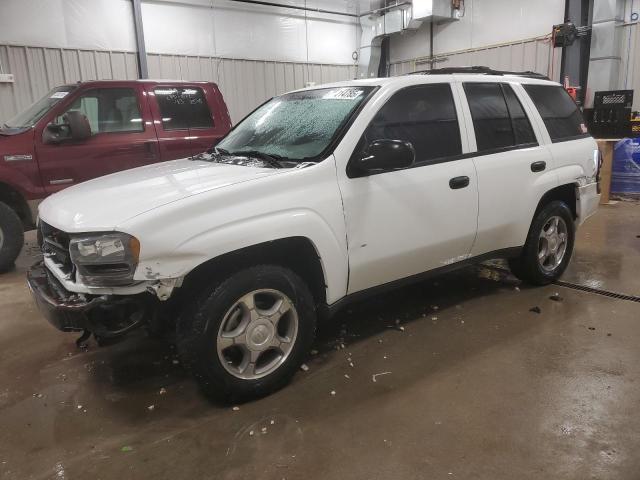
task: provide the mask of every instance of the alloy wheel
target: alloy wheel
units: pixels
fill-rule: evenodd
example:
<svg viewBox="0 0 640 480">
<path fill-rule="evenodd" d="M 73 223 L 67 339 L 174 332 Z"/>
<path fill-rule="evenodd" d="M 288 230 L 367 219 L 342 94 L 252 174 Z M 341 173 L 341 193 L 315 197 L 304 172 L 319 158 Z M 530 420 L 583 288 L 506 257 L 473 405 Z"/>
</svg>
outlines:
<svg viewBox="0 0 640 480">
<path fill-rule="evenodd" d="M 220 361 L 228 373 L 238 378 L 252 380 L 263 377 L 277 370 L 289 356 L 295 343 L 298 331 L 298 314 L 292 301 L 281 291 L 270 289 L 259 289 L 246 294 L 236 301 L 225 315 L 220 325 L 217 337 L 217 352 Z"/>
</svg>

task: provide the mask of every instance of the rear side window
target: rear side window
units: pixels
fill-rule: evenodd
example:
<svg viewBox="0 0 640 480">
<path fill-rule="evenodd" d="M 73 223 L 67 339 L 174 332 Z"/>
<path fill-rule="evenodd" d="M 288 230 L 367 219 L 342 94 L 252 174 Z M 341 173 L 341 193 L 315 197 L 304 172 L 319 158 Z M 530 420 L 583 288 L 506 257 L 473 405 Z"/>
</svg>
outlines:
<svg viewBox="0 0 640 480">
<path fill-rule="evenodd" d="M 587 130 L 581 113 L 578 107 L 566 91 L 560 86 L 537 85 L 523 84 L 524 89 L 526 90 L 539 112 L 544 122 L 552 141 L 555 142 L 588 136 Z"/>
<path fill-rule="evenodd" d="M 506 84 L 501 84 L 502 89 L 507 105 L 511 120 L 516 145 L 523 145 L 536 143 L 537 141 L 530 122 L 521 104 L 510 85 Z"/>
<path fill-rule="evenodd" d="M 373 141 L 383 139 L 401 140 L 412 144 L 416 153 L 416 162 L 434 162 L 435 160 L 462 154 L 460 134 L 455 105 L 449 84 L 431 84 L 407 88 L 395 93 L 374 117 L 364 134 L 360 145 L 364 148 Z"/>
<path fill-rule="evenodd" d="M 189 87 L 185 88 L 170 88 L 162 87 L 154 89 L 155 97 L 159 106 L 164 130 L 173 130 L 194 128 L 213 128 L 214 122 L 206 98 L 202 89 Z"/>
<path fill-rule="evenodd" d="M 516 143 L 506 102 L 499 83 L 465 83 L 464 88 L 469 105 L 473 121 L 477 147 L 478 151 L 494 150 L 514 146 Z"/>
</svg>

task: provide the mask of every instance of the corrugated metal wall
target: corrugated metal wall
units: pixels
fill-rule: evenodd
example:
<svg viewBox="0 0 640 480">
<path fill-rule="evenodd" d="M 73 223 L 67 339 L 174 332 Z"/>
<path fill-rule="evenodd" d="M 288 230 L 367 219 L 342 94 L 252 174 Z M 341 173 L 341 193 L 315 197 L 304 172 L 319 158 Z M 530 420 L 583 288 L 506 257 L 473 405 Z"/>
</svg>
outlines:
<svg viewBox="0 0 640 480">
<path fill-rule="evenodd" d="M 314 64 L 208 57 L 177 56 L 156 54 L 149 54 L 147 58 L 150 78 L 160 78 L 193 79 L 213 81 L 218 84 L 224 96 L 234 124 L 266 99 L 284 92 L 304 87 L 307 82 L 314 82 L 320 84 L 356 78 L 356 66 L 346 65 Z"/>
<path fill-rule="evenodd" d="M 521 71 L 530 70 L 550 76 L 556 81 L 560 81 L 561 50 L 556 48 L 553 57 L 548 36 L 518 42 L 478 48 L 438 55 L 437 58 L 445 60 L 437 63 L 437 67 L 483 65 L 502 70 Z M 635 91 L 633 109 L 640 111 L 640 23 L 621 26 L 623 30 L 621 45 L 621 61 L 620 74 L 617 89 L 631 89 Z M 429 68 L 428 57 L 423 57 L 391 64 L 390 72 L 392 76 L 399 75 Z"/>
<path fill-rule="evenodd" d="M 558 81 L 561 61 L 561 49 L 556 49 L 555 56 L 552 63 L 552 54 L 550 46 L 550 38 L 546 36 L 512 43 L 477 48 L 444 54 L 436 55 L 439 60 L 436 67 L 448 67 L 478 65 L 488 66 L 495 69 L 517 71 L 523 71 L 530 70 L 547 75 L 551 74 L 551 66 L 553 62 L 553 77 Z M 399 75 L 429 68 L 427 57 L 423 57 L 396 63 L 391 65 L 391 75 Z"/>
<path fill-rule="evenodd" d="M 92 79 L 137 79 L 137 67 L 136 54 L 129 52 L 111 52 L 0 45 L 0 63 L 4 72 L 14 74 L 15 83 L 0 83 L 0 121 L 6 120 L 35 101 L 56 85 Z"/>
<path fill-rule="evenodd" d="M 149 73 L 151 78 L 195 80 L 205 80 L 217 82 L 228 105 L 234 123 L 258 105 L 272 96 L 294 89 L 304 87 L 307 82 L 324 83 L 355 78 L 355 67 L 350 65 L 311 64 L 205 57 L 179 56 L 158 54 L 148 54 Z M 15 83 L 0 83 L 0 121 L 6 120 L 35 101 L 53 87 L 60 84 L 93 79 L 137 79 L 137 61 L 134 53 L 0 45 L 0 63 L 4 72 L 15 74 Z"/>
</svg>

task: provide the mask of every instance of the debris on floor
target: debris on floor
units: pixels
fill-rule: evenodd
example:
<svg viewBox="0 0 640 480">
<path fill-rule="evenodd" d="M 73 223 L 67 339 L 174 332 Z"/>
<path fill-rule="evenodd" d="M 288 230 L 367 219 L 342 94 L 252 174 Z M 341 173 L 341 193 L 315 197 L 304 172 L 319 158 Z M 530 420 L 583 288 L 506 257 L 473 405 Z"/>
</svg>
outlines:
<svg viewBox="0 0 640 480">
<path fill-rule="evenodd" d="M 300 366 L 301 370 L 305 371 L 305 372 L 309 370 L 309 367 L 305 364 L 304 363 Z"/>
<path fill-rule="evenodd" d="M 596 328 L 594 327 L 588 327 L 588 329 L 592 331 L 596 330 Z"/>
<path fill-rule="evenodd" d="M 129 446 L 123 446 L 122 448 L 121 446 L 121 451 L 124 452 L 129 452 L 133 451 L 133 447 Z"/>
<path fill-rule="evenodd" d="M 337 395 L 336 394 L 336 391 L 334 390 L 333 390 L 329 393 L 333 396 Z"/>
<path fill-rule="evenodd" d="M 540 314 L 541 312 L 541 311 L 540 307 L 536 306 L 535 306 L 531 308 L 530 307 L 529 311 L 535 313 Z"/>
<path fill-rule="evenodd" d="M 241 409 L 237 406 L 235 406 L 231 409 L 234 411 L 238 411 Z"/>
<path fill-rule="evenodd" d="M 383 372 L 375 374 L 372 375 L 372 380 L 375 384 L 377 381 L 377 377 L 393 373 L 389 371 L 385 371 L 387 372 Z"/>
<path fill-rule="evenodd" d="M 563 299 L 557 292 L 553 294 L 548 298 L 551 300 L 559 302 L 563 301 Z"/>
<path fill-rule="evenodd" d="M 163 387 L 159 390 L 159 394 L 162 395 L 166 394 L 167 392 L 167 390 Z"/>
<path fill-rule="evenodd" d="M 153 411 L 155 409 L 155 405 L 150 405 L 146 408 L 150 411 Z"/>
</svg>

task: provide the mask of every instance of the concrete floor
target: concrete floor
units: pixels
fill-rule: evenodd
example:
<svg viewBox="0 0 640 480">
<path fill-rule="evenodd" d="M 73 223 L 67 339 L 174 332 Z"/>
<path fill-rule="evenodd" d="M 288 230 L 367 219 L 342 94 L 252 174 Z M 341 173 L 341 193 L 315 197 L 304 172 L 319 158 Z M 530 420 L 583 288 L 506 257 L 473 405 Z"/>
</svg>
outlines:
<svg viewBox="0 0 640 480">
<path fill-rule="evenodd" d="M 37 314 L 24 283 L 24 271 L 36 252 L 31 234 L 16 271 L 0 277 L 0 477 L 4 479 L 284 479 L 311 478 L 334 479 L 640 479 L 640 349 L 640 304 L 556 286 L 528 288 L 485 268 L 472 268 L 358 304 L 324 327 L 307 372 L 300 371 L 290 386 L 266 399 L 241 406 L 238 411 L 208 403 L 182 369 L 169 345 L 139 335 L 107 348 L 92 346 L 84 353 L 74 347 L 75 336 L 55 331 Z M 640 204 L 621 203 L 602 208 L 579 233 L 574 261 L 564 279 L 640 296 Z M 556 291 L 564 298 L 560 303 L 548 299 Z M 540 315 L 529 311 L 533 305 L 541 308 Z M 404 331 L 393 327 L 398 320 Z"/>
</svg>

